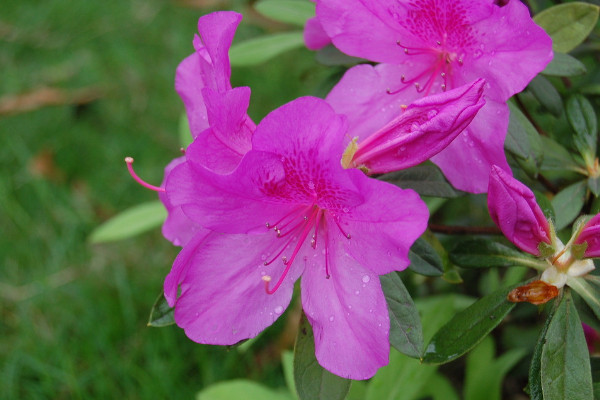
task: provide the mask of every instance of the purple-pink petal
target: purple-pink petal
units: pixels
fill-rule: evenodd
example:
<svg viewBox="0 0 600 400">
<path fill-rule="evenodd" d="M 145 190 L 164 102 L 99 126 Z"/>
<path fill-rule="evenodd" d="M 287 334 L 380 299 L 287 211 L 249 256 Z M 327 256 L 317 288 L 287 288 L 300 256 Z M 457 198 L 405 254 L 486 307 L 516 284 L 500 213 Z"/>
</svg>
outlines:
<svg viewBox="0 0 600 400">
<path fill-rule="evenodd" d="M 536 256 L 540 255 L 538 247 L 541 242 L 550 243 L 550 233 L 548 221 L 536 201 L 535 196 L 529 188 L 515 179 L 499 167 L 493 166 L 490 176 L 488 194 L 488 205 L 490 216 L 506 237 L 520 249 Z"/>
<path fill-rule="evenodd" d="M 316 358 L 323 367 L 333 373 L 346 378 L 359 380 L 371 378 L 378 369 L 388 363 L 389 351 L 389 318 L 386 302 L 377 275 L 366 269 L 345 251 L 344 246 L 348 239 L 333 230 L 330 234 L 329 248 L 331 260 L 329 267 L 330 279 L 326 278 L 327 274 L 324 265 L 313 265 L 305 269 L 301 282 L 303 307 L 314 333 Z"/>
<path fill-rule="evenodd" d="M 584 256 L 589 258 L 600 257 L 600 214 L 598 214 L 585 224 L 583 229 L 578 236 L 575 241 L 576 244 L 588 243 L 585 251 Z"/>
<path fill-rule="evenodd" d="M 331 40 L 327 34 L 324 30 L 319 20 L 315 17 L 314 17 L 307 20 L 304 29 L 304 40 L 306 45 L 308 49 L 313 50 L 318 50 L 326 46 L 331 43 Z"/>
</svg>

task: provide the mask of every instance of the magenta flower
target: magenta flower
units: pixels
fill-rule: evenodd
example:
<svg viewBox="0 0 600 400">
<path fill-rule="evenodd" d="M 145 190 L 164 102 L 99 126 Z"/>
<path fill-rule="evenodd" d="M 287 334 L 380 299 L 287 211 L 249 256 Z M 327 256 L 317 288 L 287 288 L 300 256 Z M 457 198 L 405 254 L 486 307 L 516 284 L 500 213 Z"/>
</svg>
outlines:
<svg viewBox="0 0 600 400">
<path fill-rule="evenodd" d="M 404 106 L 404 111 L 389 123 L 373 133 L 358 129 L 349 132 L 349 136 L 355 137 L 349 149 L 353 155 L 351 160 L 347 163 L 349 167 L 359 168 L 369 173 L 386 173 L 411 167 L 427 160 L 447 147 L 464 129 L 473 119 L 478 111 L 485 103 L 482 97 L 484 81 L 480 80 L 447 92 L 429 96 L 418 100 L 408 106 Z M 346 153 L 345 157 L 349 159 L 350 155 Z M 372 129 L 370 125 L 365 128 Z"/>
<path fill-rule="evenodd" d="M 598 214 L 586 223 L 581 231 L 575 240 L 575 244 L 580 244 L 587 243 L 586 249 L 583 257 L 593 258 L 594 257 L 600 257 L 600 214 Z"/>
<path fill-rule="evenodd" d="M 192 220 L 214 232 L 196 237 L 181 251 L 165 281 L 165 295 L 170 305 L 175 307 L 175 320 L 193 341 L 212 344 L 232 344 L 256 335 L 278 318 L 290 302 L 295 280 L 302 276 L 301 290 L 303 308 L 314 329 L 316 356 L 322 367 L 347 378 L 365 379 L 374 375 L 377 369 L 387 363 L 389 351 L 389 316 L 378 275 L 405 269 L 409 264 L 408 249 L 426 228 L 429 211 L 416 193 L 367 177 L 357 169 L 343 169 L 340 163 L 347 127 L 345 118 L 336 114 L 324 101 L 314 98 L 300 98 L 270 113 L 258 126 L 252 138 L 252 150 L 245 155 L 238 168 L 228 175 L 219 175 L 207 170 L 194 157 L 197 141 L 191 145 L 184 162 L 173 170 L 166 182 L 166 193 L 172 204 L 178 205 Z"/>
<path fill-rule="evenodd" d="M 597 353 L 597 349 L 599 348 L 600 340 L 600 336 L 597 331 L 588 325 L 582 322 L 582 325 L 585 337 L 589 352 L 593 354 Z"/>
<path fill-rule="evenodd" d="M 509 172 L 503 149 L 508 123 L 508 109 L 505 102 L 510 96 L 522 90 L 533 77 L 552 59 L 551 40 L 532 20 L 526 7 L 517 0 L 512 0 L 502 7 L 489 0 L 432 1 L 388 0 L 375 1 L 355 0 L 317 0 L 317 18 L 334 45 L 347 54 L 383 63 L 368 71 L 362 65 L 351 69 L 339 84 L 344 90 L 336 88 L 328 99 L 338 113 L 350 115 L 350 127 L 366 123 L 356 115 L 368 113 L 375 119 L 389 118 L 389 110 L 423 96 L 458 87 L 483 77 L 487 83 L 486 104 L 459 140 L 455 141 L 445 150 L 432 159 L 457 188 L 472 192 L 485 192 L 491 165 L 497 164 Z M 361 93 L 358 97 L 340 98 L 334 92 L 346 92 L 351 89 Z"/>
<path fill-rule="evenodd" d="M 547 220 L 539 206 L 532 191 L 526 186 L 497 166 L 493 166 L 490 175 L 488 193 L 488 204 L 490 216 L 506 237 L 519 248 L 531 254 L 540 256 L 539 246 L 541 242 L 551 244 L 551 236 L 550 227 Z"/>
</svg>

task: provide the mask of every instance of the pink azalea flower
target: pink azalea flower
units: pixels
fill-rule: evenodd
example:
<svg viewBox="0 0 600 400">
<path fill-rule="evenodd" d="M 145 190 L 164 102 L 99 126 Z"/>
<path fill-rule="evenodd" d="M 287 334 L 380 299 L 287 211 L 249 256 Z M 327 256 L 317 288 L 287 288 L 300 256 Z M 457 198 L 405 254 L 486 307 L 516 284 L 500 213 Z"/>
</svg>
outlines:
<svg viewBox="0 0 600 400">
<path fill-rule="evenodd" d="M 374 127 L 367 125 L 349 132 L 349 136 L 355 137 L 350 148 L 354 153 L 348 166 L 364 169 L 368 174 L 386 173 L 411 167 L 427 160 L 447 147 L 464 129 L 473 119 L 478 111 L 485 103 L 482 97 L 484 81 L 480 79 L 471 84 L 452 90 L 420 99 L 408 106 L 404 106 L 404 111 L 394 119 L 384 126 L 373 133 L 364 131 L 364 127 L 370 131 Z"/>
<path fill-rule="evenodd" d="M 165 188 L 168 198 L 197 223 L 213 231 L 206 236 L 196 236 L 182 249 L 165 281 L 165 295 L 170 305 L 175 307 L 175 320 L 193 341 L 211 344 L 233 344 L 256 335 L 276 320 L 290 303 L 295 281 L 301 276 L 302 306 L 314 330 L 316 355 L 320 364 L 333 373 L 351 379 L 367 379 L 389 360 L 389 315 L 377 275 L 405 269 L 409 264 L 408 249 L 426 228 L 428 213 L 426 206 L 415 192 L 369 178 L 357 169 L 343 169 L 340 163 L 347 127 L 345 117 L 337 115 L 324 101 L 314 98 L 299 98 L 270 113 L 258 126 L 252 138 L 252 150 L 245 155 L 237 169 L 226 175 L 212 173 L 195 160 L 194 141 L 186 155 L 186 161 L 176 167 L 168 177 Z"/>
<path fill-rule="evenodd" d="M 489 177 L 488 204 L 489 211 L 493 220 L 509 240 L 522 250 L 539 257 L 540 253 L 538 246 L 542 242 L 551 244 L 551 236 L 549 224 L 538 204 L 532 191 L 526 186 L 515 179 L 509 174 L 497 166 L 493 166 Z"/>
<path fill-rule="evenodd" d="M 356 117 L 366 107 L 376 120 L 390 114 L 385 109 L 395 108 L 399 104 L 407 104 L 420 97 L 460 86 L 482 77 L 487 81 L 486 105 L 462 135 L 462 140 L 455 141 L 445 150 L 432 159 L 443 171 L 453 185 L 460 189 L 472 192 L 485 192 L 491 165 L 497 164 L 509 172 L 503 149 L 508 123 L 509 112 L 505 102 L 510 96 L 522 90 L 535 75 L 552 59 L 551 40 L 532 20 L 526 7 L 519 0 L 512 0 L 502 7 L 489 0 L 432 1 L 386 0 L 376 1 L 354 0 L 317 0 L 317 18 L 334 45 L 347 54 L 383 63 L 368 72 L 361 66 L 352 68 L 339 84 L 362 92 L 361 99 L 340 98 L 333 94 L 328 98 L 337 112 L 349 115 L 351 128 L 364 122 Z"/>
<path fill-rule="evenodd" d="M 593 258 L 594 257 L 600 257 L 600 214 L 598 214 L 585 224 L 582 230 L 577 237 L 575 241 L 576 244 L 588 243 L 583 257 Z"/>
</svg>

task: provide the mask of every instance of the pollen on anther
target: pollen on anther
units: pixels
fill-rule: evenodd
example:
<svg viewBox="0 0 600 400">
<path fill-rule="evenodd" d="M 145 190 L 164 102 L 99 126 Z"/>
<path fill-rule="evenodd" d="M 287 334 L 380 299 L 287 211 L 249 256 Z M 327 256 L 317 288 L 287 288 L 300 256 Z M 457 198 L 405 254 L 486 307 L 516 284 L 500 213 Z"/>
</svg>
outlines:
<svg viewBox="0 0 600 400">
<path fill-rule="evenodd" d="M 267 229 L 270 229 L 271 226 L 270 223 L 267 222 L 265 225 Z"/>
<path fill-rule="evenodd" d="M 351 235 L 350 234 L 346 234 L 347 239 L 351 239 Z"/>
<path fill-rule="evenodd" d="M 404 53 L 407 54 L 408 54 L 409 51 L 408 48 L 404 48 Z"/>
</svg>

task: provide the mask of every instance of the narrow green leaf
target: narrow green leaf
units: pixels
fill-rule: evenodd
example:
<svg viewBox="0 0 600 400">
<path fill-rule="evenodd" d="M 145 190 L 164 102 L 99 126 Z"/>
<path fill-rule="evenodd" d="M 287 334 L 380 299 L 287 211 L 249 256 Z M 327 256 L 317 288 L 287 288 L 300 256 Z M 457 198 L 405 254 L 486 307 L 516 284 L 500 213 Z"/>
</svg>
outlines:
<svg viewBox="0 0 600 400">
<path fill-rule="evenodd" d="M 390 361 L 388 365 L 380 369 L 376 375 L 371 380 L 368 387 L 365 400 L 394 400 L 398 399 L 409 400 L 417 400 L 417 396 L 424 387 L 426 383 L 433 375 L 437 371 L 437 366 L 422 364 L 417 360 L 409 358 L 393 350 L 390 353 Z"/>
<path fill-rule="evenodd" d="M 409 269 L 422 275 L 429 276 L 441 276 L 443 273 L 443 262 L 441 258 L 434 248 L 423 238 L 419 238 L 411 247 L 409 253 L 409 258 L 411 262 L 409 265 Z"/>
<path fill-rule="evenodd" d="M 557 171 L 572 170 L 579 167 L 571 155 L 570 151 L 554 140 L 549 137 L 544 136 L 540 136 L 544 151 L 544 156 L 541 169 L 545 171 Z"/>
<path fill-rule="evenodd" d="M 261 14 L 273 20 L 303 27 L 308 19 L 315 16 L 315 4 L 309 1 L 293 0 L 259 0 L 253 7 Z"/>
<path fill-rule="evenodd" d="M 560 95 L 552 83 L 548 79 L 541 75 L 538 75 L 529 83 L 528 88 L 541 105 L 557 117 L 561 116 L 563 109 L 563 103 Z"/>
<path fill-rule="evenodd" d="M 248 40 L 244 42 L 235 45 L 231 47 L 229 52 L 230 60 L 232 66 L 252 66 L 260 64 L 269 60 L 280 54 L 293 49 L 304 46 L 303 33 L 299 31 L 293 32 L 279 33 Z"/>
<path fill-rule="evenodd" d="M 322 368 L 316 359 L 315 352 L 314 338 L 312 328 L 304 314 L 300 323 L 294 351 L 294 380 L 299 400 L 340 400 L 344 399 L 350 388 L 351 381 L 342 378 Z"/>
<path fill-rule="evenodd" d="M 475 346 L 496 327 L 516 304 L 507 301 L 506 296 L 514 287 L 502 289 L 482 298 L 455 316 L 434 335 L 425 350 L 422 360 L 427 363 L 441 364 L 449 362 L 463 355 Z"/>
<path fill-rule="evenodd" d="M 423 165 L 384 175 L 379 179 L 384 180 L 405 189 L 412 189 L 423 196 L 429 196 L 449 198 L 461 195 L 461 192 L 455 190 L 448 182 L 437 166 L 431 165 Z"/>
<path fill-rule="evenodd" d="M 508 134 L 506 138 L 505 145 L 506 149 L 515 155 L 527 162 L 532 169 L 536 172 L 541 164 L 543 157 L 543 151 L 541 139 L 535 128 L 523 113 L 509 101 L 510 117 L 508 129 Z"/>
<path fill-rule="evenodd" d="M 600 283 L 594 280 L 588 280 L 583 277 L 568 277 L 568 285 L 576 292 L 581 296 L 599 320 L 600 320 Z"/>
<path fill-rule="evenodd" d="M 154 303 L 151 310 L 147 326 L 158 327 L 163 327 L 171 325 L 175 323 L 174 316 L 174 309 L 169 306 L 165 298 L 162 292 L 157 298 Z"/>
<path fill-rule="evenodd" d="M 551 7 L 541 12 L 534 17 L 534 21 L 546 31 L 551 36 L 553 43 L 553 50 L 557 52 L 567 53 L 583 42 L 593 29 L 598 19 L 599 7 L 592 4 L 581 2 L 569 2 L 571 3 L 562 4 Z"/>
<path fill-rule="evenodd" d="M 544 400 L 585 399 L 593 399 L 593 390 L 589 354 L 580 319 L 570 294 L 566 291 L 550 323 L 546 336 L 546 341 L 542 349 L 541 364 L 541 381 Z"/>
<path fill-rule="evenodd" d="M 189 121 L 185 112 L 180 115 L 178 128 L 179 134 L 179 139 L 181 147 L 185 149 L 192 143 L 193 139 L 191 131 L 189 125 Z"/>
<path fill-rule="evenodd" d="M 590 177 L 588 177 L 587 184 L 587 185 L 590 190 L 596 197 L 600 196 L 600 178 Z"/>
<path fill-rule="evenodd" d="M 160 201 L 150 201 L 152 202 L 143 203 L 130 208 L 113 217 L 96 228 L 91 234 L 89 240 L 93 243 L 99 243 L 120 240 L 134 236 L 155 228 L 160 226 L 166 218 L 167 213 L 163 205 Z"/>
<path fill-rule="evenodd" d="M 576 76 L 585 74 L 587 70 L 584 64 L 574 57 L 564 53 L 554 53 L 553 59 L 542 72 L 543 75 L 566 77 Z"/>
<path fill-rule="evenodd" d="M 531 398 L 530 400 L 544 400 L 543 396 L 541 378 L 541 364 L 542 350 L 546 340 L 546 336 L 548 329 L 556 308 L 552 307 L 545 321 L 545 323 L 540 332 L 533 354 L 529 370 L 529 378 L 528 385 L 526 389 Z"/>
<path fill-rule="evenodd" d="M 443 375 L 437 372 L 430 377 L 416 397 L 418 399 L 427 399 L 431 398 L 431 400 L 460 400 L 458 395 L 451 382 Z"/>
<path fill-rule="evenodd" d="M 272 400 L 291 400 L 292 398 L 290 394 L 286 392 L 273 390 L 258 383 L 248 380 L 238 379 L 217 383 L 208 387 L 200 392 L 196 396 L 196 400 L 228 400 L 249 399 Z"/>
<path fill-rule="evenodd" d="M 295 399 L 297 399 L 296 389 L 295 387 L 293 367 L 294 361 L 294 355 L 292 351 L 287 350 L 282 353 L 282 366 L 284 374 L 284 378 L 287 386 L 290 392 L 291 392 Z"/>
<path fill-rule="evenodd" d="M 449 322 L 453 315 L 467 308 L 475 302 L 474 298 L 455 294 L 447 294 L 416 299 L 415 304 L 421 316 L 421 321 L 423 328 L 423 332 L 424 342 L 429 342 L 440 328 L 448 322 Z"/>
<path fill-rule="evenodd" d="M 422 328 L 419 314 L 411 297 L 399 276 L 395 271 L 391 273 L 380 277 L 381 285 L 385 295 L 388 306 L 390 321 L 390 332 L 389 336 L 390 344 L 400 352 L 410 357 L 419 358 L 422 352 L 423 344 Z"/>
<path fill-rule="evenodd" d="M 561 230 L 570 224 L 578 215 L 584 204 L 586 191 L 587 181 L 581 181 L 567 187 L 559 192 L 552 200 L 552 205 L 556 214 L 556 219 L 554 223 L 556 229 Z"/>
<path fill-rule="evenodd" d="M 467 239 L 457 243 L 454 249 L 450 253 L 450 260 L 454 263 L 465 268 L 481 268 L 500 267 L 523 266 L 528 266 L 539 270 L 543 269 L 547 266 L 541 263 L 536 259 L 522 252 L 497 242 L 485 239 Z"/>
<path fill-rule="evenodd" d="M 536 200 L 546 218 L 549 219 L 555 220 L 555 212 L 550 199 L 543 193 L 536 190 L 533 190 Z"/>
<path fill-rule="evenodd" d="M 566 106 L 566 114 L 569 122 L 575 132 L 574 142 L 576 147 L 585 159 L 594 158 L 596 154 L 598 135 L 598 130 L 597 117 L 591 103 L 582 95 L 576 94 L 568 99 Z"/>
</svg>

